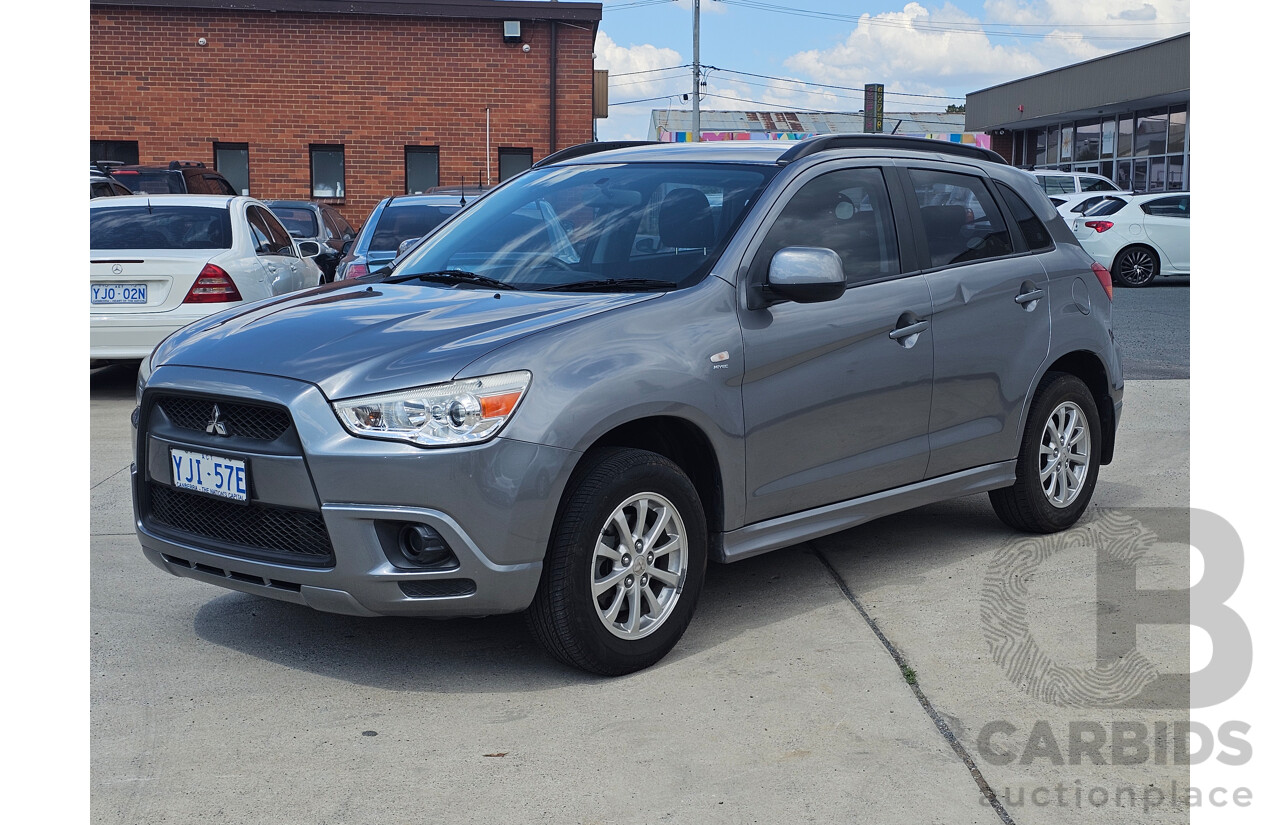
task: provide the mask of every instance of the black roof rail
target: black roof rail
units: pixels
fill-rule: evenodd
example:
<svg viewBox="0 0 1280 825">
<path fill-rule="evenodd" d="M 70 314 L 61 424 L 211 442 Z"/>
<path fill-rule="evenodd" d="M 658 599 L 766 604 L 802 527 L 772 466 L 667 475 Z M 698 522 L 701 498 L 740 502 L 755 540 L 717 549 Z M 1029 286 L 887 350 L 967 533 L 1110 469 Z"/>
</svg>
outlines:
<svg viewBox="0 0 1280 825">
<path fill-rule="evenodd" d="M 822 151 L 841 149 L 877 149 L 910 150 L 949 154 L 976 160 L 982 160 L 1007 165 L 1007 161 L 996 152 L 975 145 L 911 136 L 858 133 L 820 135 L 800 141 L 780 156 L 776 162 L 781 166 Z"/>
<path fill-rule="evenodd" d="M 91 162 L 91 166 L 103 175 L 110 176 L 113 167 L 125 165 L 123 161 L 107 160 L 97 160 Z"/>
<path fill-rule="evenodd" d="M 557 151 L 545 157 L 533 164 L 531 168 L 538 168 L 555 163 L 600 152 L 637 146 L 657 144 L 657 141 L 601 141 L 580 144 Z"/>
<path fill-rule="evenodd" d="M 168 168 L 171 170 L 177 170 L 185 167 L 204 168 L 205 164 L 199 161 L 180 161 L 174 160 L 169 163 Z"/>
</svg>

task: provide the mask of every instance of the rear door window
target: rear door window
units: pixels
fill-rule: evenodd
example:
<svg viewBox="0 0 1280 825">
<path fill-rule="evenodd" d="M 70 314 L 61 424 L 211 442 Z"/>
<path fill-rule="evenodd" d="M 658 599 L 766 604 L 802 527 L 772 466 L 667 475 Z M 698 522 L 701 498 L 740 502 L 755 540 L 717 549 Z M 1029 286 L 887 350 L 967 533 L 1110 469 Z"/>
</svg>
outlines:
<svg viewBox="0 0 1280 825">
<path fill-rule="evenodd" d="M 1039 220 L 1030 207 L 1013 189 L 1002 183 L 997 182 L 996 186 L 1009 209 L 1012 217 L 1027 244 L 1028 250 L 1037 251 L 1054 248 L 1050 233 L 1043 223 Z"/>
<path fill-rule="evenodd" d="M 910 169 L 909 173 L 932 267 L 938 267 L 1004 256 L 1013 253 L 1010 233 L 991 193 L 981 177 L 929 169 Z"/>
</svg>

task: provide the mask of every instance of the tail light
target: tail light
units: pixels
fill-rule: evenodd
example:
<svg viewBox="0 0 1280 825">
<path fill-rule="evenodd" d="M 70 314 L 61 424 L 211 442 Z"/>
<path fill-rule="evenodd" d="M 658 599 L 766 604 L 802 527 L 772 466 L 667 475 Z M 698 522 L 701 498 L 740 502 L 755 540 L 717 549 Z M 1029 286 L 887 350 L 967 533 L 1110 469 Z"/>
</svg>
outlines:
<svg viewBox="0 0 1280 825">
<path fill-rule="evenodd" d="M 1107 231 L 1114 226 L 1113 222 L 1104 220 L 1092 220 L 1084 222 L 1085 227 L 1093 229 L 1099 233 Z"/>
<path fill-rule="evenodd" d="M 185 297 L 183 303 L 213 303 L 241 301 L 242 297 L 234 282 L 225 270 L 211 263 L 205 265 L 197 279 Z"/>
<path fill-rule="evenodd" d="M 1105 266 L 1095 261 L 1091 266 L 1092 270 L 1102 286 L 1109 300 L 1113 298 L 1113 286 L 1111 276 L 1109 271 Z"/>
<path fill-rule="evenodd" d="M 343 275 L 344 280 L 356 279 L 366 277 L 370 274 L 367 265 L 363 263 L 350 263 L 346 269 Z"/>
</svg>

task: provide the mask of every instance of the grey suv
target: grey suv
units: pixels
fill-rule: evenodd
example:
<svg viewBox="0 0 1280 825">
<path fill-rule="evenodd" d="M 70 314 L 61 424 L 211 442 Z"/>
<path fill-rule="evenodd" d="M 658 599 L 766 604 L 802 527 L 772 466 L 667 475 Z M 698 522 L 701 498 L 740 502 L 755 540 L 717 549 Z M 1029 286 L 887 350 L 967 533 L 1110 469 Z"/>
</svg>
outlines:
<svg viewBox="0 0 1280 825">
<path fill-rule="evenodd" d="M 1121 365 L 1112 335 L 1110 274 L 1084 252 L 1035 181 L 986 150 L 919 139 L 851 135 L 778 143 L 578 147 L 550 156 L 451 217 L 382 277 L 333 285 L 216 314 L 169 337 L 140 368 L 133 486 L 137 532 L 147 558 L 172 574 L 329 611 L 355 615 L 472 616 L 525 610 L 532 633 L 559 659 L 593 672 L 618 675 L 654 664 L 676 644 L 694 613 L 708 561 L 734 562 L 929 502 L 987 491 L 999 518 L 1020 531 L 1055 532 L 1077 521 L 1112 455 L 1122 396 Z"/>
</svg>

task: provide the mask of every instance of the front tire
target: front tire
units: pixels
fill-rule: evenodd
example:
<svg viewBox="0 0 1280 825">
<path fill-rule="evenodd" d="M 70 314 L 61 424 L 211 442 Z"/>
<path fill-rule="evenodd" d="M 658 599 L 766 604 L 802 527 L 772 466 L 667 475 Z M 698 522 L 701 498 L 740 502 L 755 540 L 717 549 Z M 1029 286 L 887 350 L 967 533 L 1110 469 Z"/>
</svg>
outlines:
<svg viewBox="0 0 1280 825">
<path fill-rule="evenodd" d="M 659 455 L 641 450 L 612 448 L 587 455 L 567 487 L 557 518 L 539 588 L 525 617 L 533 635 L 553 656 L 565 663 L 600 675 L 619 675 L 646 668 L 663 658 L 681 638 L 694 612 L 704 578 L 707 553 L 707 528 L 701 502 L 693 485 L 676 464 Z"/>
<path fill-rule="evenodd" d="M 1160 273 L 1160 264 L 1158 255 L 1152 250 L 1143 246 L 1134 246 L 1122 250 L 1115 258 L 1111 271 L 1116 281 L 1123 286 L 1136 288 L 1150 285 Z"/>
<path fill-rule="evenodd" d="M 1066 529 L 1075 523 L 1088 505 L 1096 483 L 1102 445 L 1100 417 L 1092 393 L 1078 377 L 1065 373 L 1051 372 L 1044 377 L 1033 400 L 1016 465 L 1016 480 L 1012 486 L 989 492 L 989 498 L 999 518 L 1013 528 L 1032 533 L 1050 533 Z"/>
</svg>

